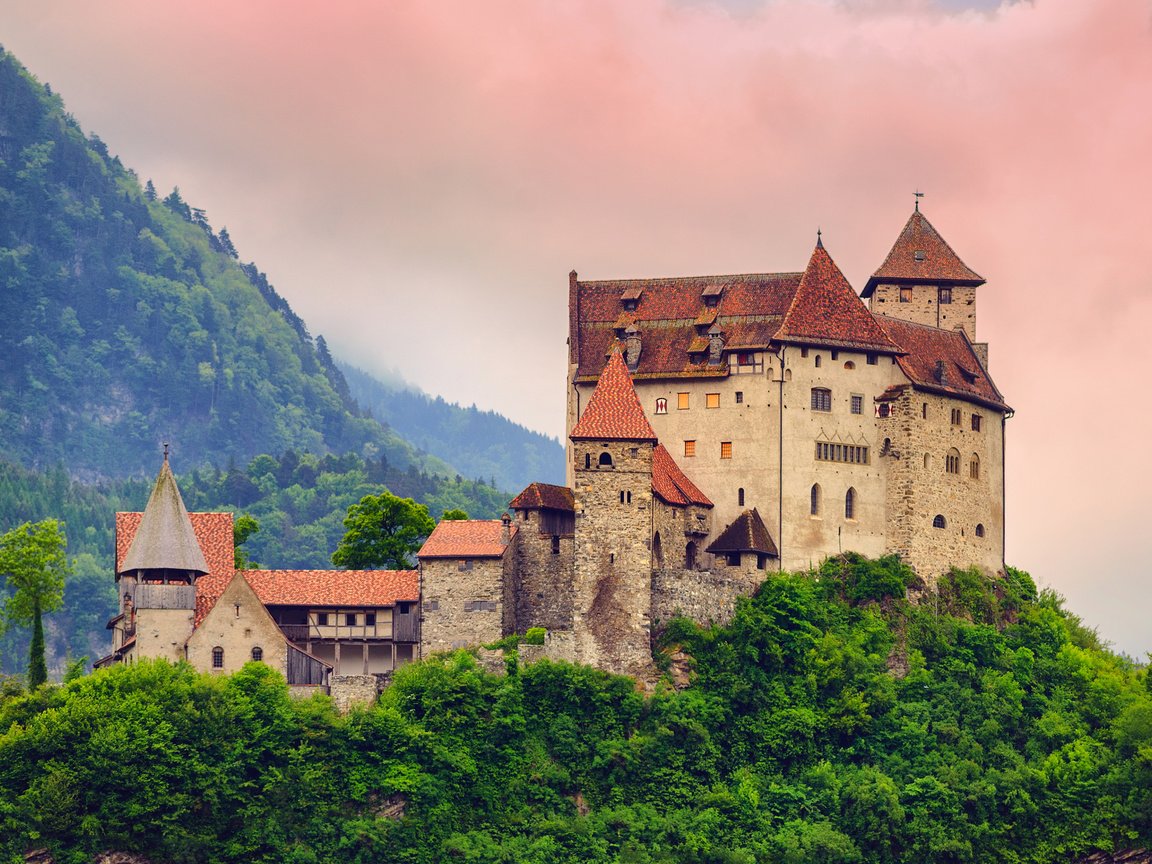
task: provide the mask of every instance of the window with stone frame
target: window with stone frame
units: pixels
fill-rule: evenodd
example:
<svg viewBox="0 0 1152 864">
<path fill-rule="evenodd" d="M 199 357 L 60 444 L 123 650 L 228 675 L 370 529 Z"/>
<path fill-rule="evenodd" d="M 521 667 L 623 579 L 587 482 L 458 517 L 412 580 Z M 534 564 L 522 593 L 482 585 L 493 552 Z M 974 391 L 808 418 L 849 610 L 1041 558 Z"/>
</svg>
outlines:
<svg viewBox="0 0 1152 864">
<path fill-rule="evenodd" d="M 732 459 L 732 442 L 728 441 L 729 442 L 721 442 L 720 449 L 720 459 Z"/>
<path fill-rule="evenodd" d="M 941 286 L 938 291 L 938 300 L 939 304 L 943 305 L 952 304 L 952 291 L 951 287 L 945 286 Z"/>
<path fill-rule="evenodd" d="M 851 409 L 851 413 L 858 415 L 862 414 L 863 408 L 863 395 L 859 394 L 852 394 L 850 398 Z"/>
<path fill-rule="evenodd" d="M 821 505 L 821 487 L 817 484 L 813 484 L 810 491 L 810 516 L 819 516 Z"/>
<path fill-rule="evenodd" d="M 845 500 L 845 518 L 848 520 L 855 520 L 856 506 L 856 492 L 854 488 L 849 488 L 846 493 Z"/>
<path fill-rule="evenodd" d="M 735 404 L 743 404 L 743 391 L 735 391 Z"/>
<path fill-rule="evenodd" d="M 694 439 L 684 440 L 683 455 L 686 457 L 694 457 L 696 454 L 696 442 Z"/>
<path fill-rule="evenodd" d="M 951 411 L 951 425 L 956 426 L 962 426 L 962 411 L 958 408 L 953 408 Z"/>
<path fill-rule="evenodd" d="M 224 666 L 224 649 L 219 646 L 212 648 L 212 667 L 215 669 L 222 669 Z"/>
<path fill-rule="evenodd" d="M 954 448 L 947 453 L 945 463 L 947 473 L 958 475 L 960 472 L 960 456 L 959 451 Z"/>
<path fill-rule="evenodd" d="M 253 646 L 251 650 L 251 657 L 254 662 L 263 662 L 263 652 L 262 647 L 258 646 Z"/>
<path fill-rule="evenodd" d="M 980 461 L 979 457 L 975 452 L 971 456 L 969 465 L 970 471 L 970 478 L 974 480 L 980 480 Z"/>
<path fill-rule="evenodd" d="M 811 393 L 811 409 L 815 411 L 830 412 L 832 404 L 831 390 L 824 388 L 812 388 Z"/>
<path fill-rule="evenodd" d="M 971 430 L 975 432 L 981 431 L 982 423 L 982 416 L 974 412 L 971 416 Z"/>
</svg>

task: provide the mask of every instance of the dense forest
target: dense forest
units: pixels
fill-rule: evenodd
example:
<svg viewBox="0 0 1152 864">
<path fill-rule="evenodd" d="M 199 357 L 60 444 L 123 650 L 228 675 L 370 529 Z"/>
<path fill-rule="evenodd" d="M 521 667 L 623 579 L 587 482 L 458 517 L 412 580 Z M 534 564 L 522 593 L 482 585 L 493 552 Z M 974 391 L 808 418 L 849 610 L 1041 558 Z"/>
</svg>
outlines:
<svg viewBox="0 0 1152 864">
<path fill-rule="evenodd" d="M 726 627 L 701 628 L 679 619 L 665 626 L 659 656 L 688 655 L 693 679 L 684 690 L 667 684 L 644 696 L 631 680 L 548 660 L 521 667 L 509 651 L 505 676 L 487 674 L 463 651 L 402 668 L 377 705 L 339 717 L 325 696 L 293 701 L 277 673 L 256 663 L 228 679 L 156 662 L 108 670 L 26 694 L 10 682 L 0 705 L 0 855 L 17 862 L 27 849 L 46 847 L 62 862 L 81 862 L 106 849 L 141 851 L 157 862 L 716 862 L 1064 862 L 1096 849 L 1121 849 L 1152 844 L 1152 700 L 1147 672 L 1108 652 L 1051 591 L 1038 594 L 1027 573 L 992 583 L 973 571 L 944 577 L 934 602 L 911 605 L 901 598 L 906 577 L 893 559 L 870 562 L 848 555 L 807 574 L 772 576 Z"/>
<path fill-rule="evenodd" d="M 558 441 L 514 423 L 497 413 L 449 403 L 440 397 L 432 397 L 404 383 L 382 381 L 348 364 L 337 363 L 356 402 L 421 450 L 447 460 L 468 476 L 492 477 L 499 488 L 519 490 L 533 482 L 564 484 L 564 449 Z"/>
<path fill-rule="evenodd" d="M 385 488 L 400 496 L 425 504 L 435 519 L 448 510 L 459 509 L 476 518 L 496 518 L 506 507 L 510 496 L 479 480 L 431 475 L 410 463 L 405 468 L 391 464 L 383 454 L 368 461 L 354 454 L 320 456 L 289 451 L 277 456 L 261 454 L 243 466 L 196 468 L 177 477 L 186 505 L 191 511 L 227 511 L 250 514 L 258 520 L 261 529 L 246 540 L 244 550 L 250 560 L 269 568 L 332 568 L 331 556 L 344 532 L 343 520 L 350 505 Z M 104 624 L 116 609 L 113 565 L 115 511 L 142 511 L 150 491 L 152 481 L 134 478 L 86 484 L 71 480 L 61 464 L 43 474 L 0 461 L 0 531 L 24 522 L 52 518 L 63 521 L 73 572 L 65 584 L 64 609 L 47 617 L 49 666 L 60 672 L 70 658 L 96 658 L 108 652 L 110 641 Z M 13 628 L 0 636 L 0 671 L 16 672 L 26 663 L 28 632 Z"/>
</svg>

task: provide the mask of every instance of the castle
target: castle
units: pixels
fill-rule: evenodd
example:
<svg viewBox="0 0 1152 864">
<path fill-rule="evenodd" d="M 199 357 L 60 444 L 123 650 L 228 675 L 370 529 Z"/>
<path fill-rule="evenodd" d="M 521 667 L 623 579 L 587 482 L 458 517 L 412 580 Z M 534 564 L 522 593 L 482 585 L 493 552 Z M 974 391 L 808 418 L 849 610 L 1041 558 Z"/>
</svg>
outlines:
<svg viewBox="0 0 1152 864">
<path fill-rule="evenodd" d="M 117 577 L 128 582 L 110 662 L 143 652 L 138 629 L 152 616 L 152 647 L 214 669 L 221 653 L 246 659 L 271 638 L 292 682 L 307 685 L 331 673 L 376 673 L 430 652 L 490 642 L 537 626 L 549 631 L 545 654 L 640 677 L 650 676 L 653 624 L 680 614 L 702 621 L 721 621 L 773 570 L 805 569 L 843 551 L 901 555 L 929 585 L 948 567 L 974 565 L 995 574 L 1004 567 L 1004 426 L 1011 412 L 988 373 L 988 345 L 976 341 L 976 289 L 982 284 L 916 206 L 893 247 L 858 297 L 819 239 L 803 272 L 615 281 L 581 281 L 570 273 L 567 396 L 567 487 L 533 483 L 514 499 L 502 520 L 441 521 L 418 553 L 419 571 L 363 571 L 350 578 L 360 589 L 334 594 L 345 574 L 325 571 L 210 571 L 187 540 L 211 522 L 229 514 L 183 514 L 175 484 L 161 494 L 166 464 L 152 496 L 170 499 L 167 532 L 184 533 L 185 556 L 161 567 L 159 553 L 137 551 L 152 532 L 149 514 L 118 514 Z M 182 604 L 178 623 L 161 624 L 157 586 L 171 582 L 187 596 L 169 590 L 163 603 Z"/>
</svg>

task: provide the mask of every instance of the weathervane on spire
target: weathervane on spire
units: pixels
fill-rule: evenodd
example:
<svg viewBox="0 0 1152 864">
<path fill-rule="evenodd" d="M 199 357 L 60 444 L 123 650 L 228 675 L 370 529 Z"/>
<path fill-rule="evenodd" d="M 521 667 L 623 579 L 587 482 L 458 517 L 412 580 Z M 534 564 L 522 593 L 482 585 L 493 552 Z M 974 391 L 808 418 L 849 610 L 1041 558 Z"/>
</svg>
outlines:
<svg viewBox="0 0 1152 864">
<path fill-rule="evenodd" d="M 914 192 L 915 204 L 915 212 L 919 213 L 919 200 L 926 194 L 917 190 Z"/>
<path fill-rule="evenodd" d="M 822 231 L 818 226 L 817 235 L 817 248 L 823 248 L 822 243 Z"/>
</svg>

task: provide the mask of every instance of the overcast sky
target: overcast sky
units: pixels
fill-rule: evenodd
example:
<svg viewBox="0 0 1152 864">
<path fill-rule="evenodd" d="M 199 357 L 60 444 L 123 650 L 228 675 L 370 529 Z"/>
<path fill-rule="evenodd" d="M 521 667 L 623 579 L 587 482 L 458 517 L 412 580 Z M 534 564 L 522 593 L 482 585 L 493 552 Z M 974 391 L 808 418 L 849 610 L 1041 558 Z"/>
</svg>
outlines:
<svg viewBox="0 0 1152 864">
<path fill-rule="evenodd" d="M 160 3 L 150 0 L 0 0 L 0 42 L 62 95 L 73 116 L 163 194 L 175 186 L 218 227 L 227 226 L 244 260 L 253 260 L 336 355 L 376 372 L 394 369 L 432 394 L 491 409 L 552 435 L 563 434 L 567 272 L 598 278 L 802 270 L 820 227 L 826 247 L 858 290 L 882 261 L 911 211 L 914 189 L 925 191 L 923 210 L 965 261 L 988 280 L 979 297 L 978 338 L 991 342 L 991 372 L 1017 414 L 1008 424 L 1008 560 L 1069 597 L 1069 604 L 1118 648 L 1138 656 L 1152 650 L 1148 517 L 1152 492 L 1149 433 L 1152 357 L 1152 5 L 1146 0 L 1040 0 L 997 6 L 994 0 L 819 2 L 804 0 L 627 0 L 623 2 L 409 2 L 237 0 Z"/>
</svg>

